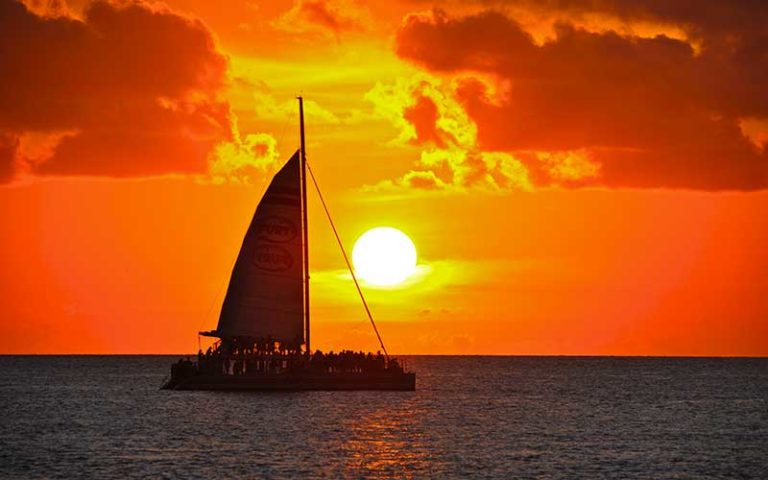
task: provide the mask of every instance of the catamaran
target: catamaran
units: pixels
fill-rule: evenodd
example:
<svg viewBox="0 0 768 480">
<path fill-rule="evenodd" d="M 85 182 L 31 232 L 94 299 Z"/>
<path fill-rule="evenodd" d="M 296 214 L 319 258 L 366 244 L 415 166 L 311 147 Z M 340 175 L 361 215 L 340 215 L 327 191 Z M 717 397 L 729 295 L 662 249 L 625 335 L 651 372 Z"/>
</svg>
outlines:
<svg viewBox="0 0 768 480">
<path fill-rule="evenodd" d="M 197 361 L 181 360 L 172 366 L 169 380 L 162 385 L 164 389 L 195 390 L 301 391 L 306 390 L 415 390 L 415 374 L 406 372 L 396 359 L 389 356 L 314 176 L 306 160 L 304 128 L 303 99 L 298 97 L 299 107 L 300 147 L 275 175 L 260 201 L 247 231 L 233 269 L 216 330 L 198 332 L 203 336 L 217 338 L 216 342 L 205 352 L 199 351 Z M 367 315 L 381 347 L 377 354 L 347 351 L 325 354 L 311 351 L 310 336 L 309 281 L 307 213 L 307 174 L 313 182 Z"/>
</svg>

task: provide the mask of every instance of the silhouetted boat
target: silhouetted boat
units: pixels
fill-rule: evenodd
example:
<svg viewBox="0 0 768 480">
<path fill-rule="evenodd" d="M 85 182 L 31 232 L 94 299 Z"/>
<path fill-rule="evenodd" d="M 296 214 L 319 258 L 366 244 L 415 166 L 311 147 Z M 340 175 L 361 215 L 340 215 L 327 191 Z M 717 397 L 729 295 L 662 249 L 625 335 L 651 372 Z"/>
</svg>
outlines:
<svg viewBox="0 0 768 480">
<path fill-rule="evenodd" d="M 389 358 L 319 189 L 318 193 L 368 316 L 384 353 L 366 354 L 345 351 L 338 354 L 311 353 L 310 342 L 308 247 L 306 207 L 307 197 L 307 172 L 318 187 L 306 161 L 304 134 L 303 101 L 299 96 L 300 130 L 301 146 L 274 177 L 258 205 L 242 244 L 221 310 L 217 329 L 199 334 L 220 339 L 206 352 L 199 352 L 197 361 L 181 360 L 172 366 L 170 378 L 162 388 L 178 390 L 241 390 L 264 391 L 329 390 L 415 390 L 415 374 L 405 372 L 396 359 Z"/>
</svg>

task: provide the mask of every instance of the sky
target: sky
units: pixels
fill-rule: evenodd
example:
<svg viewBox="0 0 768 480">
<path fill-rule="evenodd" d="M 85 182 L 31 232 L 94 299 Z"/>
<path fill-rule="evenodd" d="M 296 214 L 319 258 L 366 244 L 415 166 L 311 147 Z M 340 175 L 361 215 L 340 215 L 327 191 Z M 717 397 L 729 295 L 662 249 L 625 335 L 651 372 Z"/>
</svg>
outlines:
<svg viewBox="0 0 768 480">
<path fill-rule="evenodd" d="M 227 281 L 244 232 L 268 181 L 299 145 L 296 94 L 305 96 L 307 155 L 348 249 L 368 228 L 397 227 L 413 239 L 420 257 L 416 275 L 393 289 L 363 285 L 374 317 L 390 352 L 432 354 L 652 355 L 768 356 L 768 47 L 768 3 L 761 0 L 599 0 L 357 1 L 353 0 L 229 1 L 0 0 L 0 353 L 172 353 L 196 351 L 198 331 L 215 328 Z M 313 348 L 376 350 L 378 346 L 315 193 L 308 192 Z"/>
</svg>

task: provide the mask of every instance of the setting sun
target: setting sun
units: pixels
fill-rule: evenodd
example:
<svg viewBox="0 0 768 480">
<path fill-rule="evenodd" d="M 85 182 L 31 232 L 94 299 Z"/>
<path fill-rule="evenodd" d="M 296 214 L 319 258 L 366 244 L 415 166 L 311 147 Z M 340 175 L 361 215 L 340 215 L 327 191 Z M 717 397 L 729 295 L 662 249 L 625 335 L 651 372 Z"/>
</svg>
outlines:
<svg viewBox="0 0 768 480">
<path fill-rule="evenodd" d="M 415 246 L 409 237 L 399 230 L 391 227 L 377 227 L 366 232 L 355 243 L 352 254 L 355 273 L 363 280 L 373 285 L 380 286 L 392 286 L 401 283 L 415 272 L 417 256 Z"/>
</svg>

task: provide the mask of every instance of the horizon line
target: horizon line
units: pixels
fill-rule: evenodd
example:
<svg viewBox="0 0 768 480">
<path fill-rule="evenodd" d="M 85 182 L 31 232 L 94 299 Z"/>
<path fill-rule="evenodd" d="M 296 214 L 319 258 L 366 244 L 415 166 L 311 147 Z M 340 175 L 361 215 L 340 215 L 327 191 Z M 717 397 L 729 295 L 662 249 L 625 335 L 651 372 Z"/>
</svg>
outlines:
<svg viewBox="0 0 768 480">
<path fill-rule="evenodd" d="M 735 354 L 731 355 L 707 355 L 685 354 L 598 354 L 496 354 L 490 353 L 472 354 L 426 353 L 393 353 L 389 356 L 448 357 L 522 357 L 581 358 L 675 358 L 698 359 L 768 359 L 768 354 L 746 355 Z M 15 356 L 40 357 L 69 356 L 74 357 L 119 356 L 155 356 L 159 357 L 178 356 L 196 356 L 198 353 L 0 353 L 0 357 L 11 357 Z"/>
</svg>

